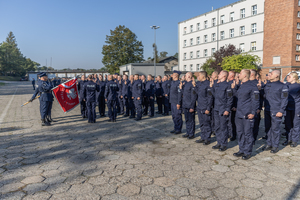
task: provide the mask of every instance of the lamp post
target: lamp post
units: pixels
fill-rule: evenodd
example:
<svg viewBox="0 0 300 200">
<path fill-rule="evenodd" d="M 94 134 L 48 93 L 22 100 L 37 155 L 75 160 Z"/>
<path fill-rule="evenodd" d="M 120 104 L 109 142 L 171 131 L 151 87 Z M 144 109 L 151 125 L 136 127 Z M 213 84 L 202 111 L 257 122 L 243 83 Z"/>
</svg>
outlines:
<svg viewBox="0 0 300 200">
<path fill-rule="evenodd" d="M 154 26 L 150 26 L 151 29 L 154 29 L 154 47 L 153 45 L 154 49 L 154 77 L 156 77 L 156 49 L 157 51 L 156 46 L 156 29 L 160 28 L 160 26 L 152 25 Z"/>
</svg>

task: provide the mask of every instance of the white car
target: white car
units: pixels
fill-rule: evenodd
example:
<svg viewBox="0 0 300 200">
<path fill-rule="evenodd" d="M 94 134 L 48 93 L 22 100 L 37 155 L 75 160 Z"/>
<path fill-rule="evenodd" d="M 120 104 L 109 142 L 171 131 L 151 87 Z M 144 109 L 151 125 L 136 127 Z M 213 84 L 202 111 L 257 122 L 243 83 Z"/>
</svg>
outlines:
<svg viewBox="0 0 300 200">
<path fill-rule="evenodd" d="M 284 79 L 284 83 L 288 82 L 287 81 L 287 76 L 292 72 L 288 73 L 288 74 Z M 300 81 L 300 71 L 292 71 L 295 72 L 298 74 L 299 79 Z"/>
</svg>

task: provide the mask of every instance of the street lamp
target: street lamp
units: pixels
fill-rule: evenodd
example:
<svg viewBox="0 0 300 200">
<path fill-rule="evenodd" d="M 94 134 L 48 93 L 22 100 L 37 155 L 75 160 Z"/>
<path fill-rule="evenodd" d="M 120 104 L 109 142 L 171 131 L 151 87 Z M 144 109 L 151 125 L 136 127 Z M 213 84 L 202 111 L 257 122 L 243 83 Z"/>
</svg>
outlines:
<svg viewBox="0 0 300 200">
<path fill-rule="evenodd" d="M 152 29 L 154 29 L 154 47 L 153 45 L 154 49 L 154 77 L 156 77 L 156 49 L 157 51 L 156 44 L 156 29 L 160 28 L 160 26 L 159 26 L 154 25 L 149 27 Z"/>
</svg>

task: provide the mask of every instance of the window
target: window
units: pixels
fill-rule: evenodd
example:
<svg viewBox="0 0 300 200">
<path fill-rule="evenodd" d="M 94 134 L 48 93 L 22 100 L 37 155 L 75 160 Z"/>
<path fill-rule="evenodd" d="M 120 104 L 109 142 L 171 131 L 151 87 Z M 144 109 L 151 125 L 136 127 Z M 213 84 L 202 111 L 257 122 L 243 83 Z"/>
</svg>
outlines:
<svg viewBox="0 0 300 200">
<path fill-rule="evenodd" d="M 207 19 L 204 23 L 204 28 L 207 28 Z"/>
<path fill-rule="evenodd" d="M 230 38 L 233 38 L 234 36 L 234 29 L 230 29 Z"/>
<path fill-rule="evenodd" d="M 197 64 L 197 71 L 200 71 L 200 64 Z"/>
<path fill-rule="evenodd" d="M 231 12 L 230 15 L 230 21 L 234 21 L 234 12 Z"/>
<path fill-rule="evenodd" d="M 213 18 L 212 21 L 212 25 L 213 27 L 216 26 L 216 18 Z"/>
<path fill-rule="evenodd" d="M 222 30 L 220 36 L 221 34 L 221 40 L 225 39 L 225 32 L 223 31 Z"/>
<path fill-rule="evenodd" d="M 197 58 L 200 58 L 200 51 L 197 51 Z"/>
<path fill-rule="evenodd" d="M 190 46 L 193 46 L 193 38 L 191 38 L 190 41 Z"/>
<path fill-rule="evenodd" d="M 191 64 L 190 67 L 190 71 L 193 71 L 193 64 Z"/>
<path fill-rule="evenodd" d="M 207 35 L 204 35 L 204 41 L 206 44 L 207 41 L 207 37 L 208 39 Z"/>
<path fill-rule="evenodd" d="M 245 35 L 245 26 L 241 26 L 240 29 L 240 34 L 241 36 Z"/>
<path fill-rule="evenodd" d="M 184 47 L 186 47 L 186 40 L 184 40 Z"/>
<path fill-rule="evenodd" d="M 190 52 L 190 59 L 193 59 L 193 52 Z"/>
<path fill-rule="evenodd" d="M 215 41 L 216 38 L 216 34 L 214 32 L 212 35 L 212 41 Z"/>
<path fill-rule="evenodd" d="M 300 29 L 300 23 L 297 23 L 297 29 Z"/>
<path fill-rule="evenodd" d="M 225 16 L 223 14 L 221 17 L 221 24 L 224 24 L 225 22 Z"/>
<path fill-rule="evenodd" d="M 300 57 L 299 55 L 296 55 L 296 61 L 299 61 L 299 57 Z"/>
<path fill-rule="evenodd" d="M 300 51 L 300 45 L 296 45 L 296 51 Z"/>
<path fill-rule="evenodd" d="M 200 44 L 200 37 L 197 37 L 197 44 Z"/>
<path fill-rule="evenodd" d="M 241 42 L 240 47 L 241 52 L 245 52 L 245 46 L 243 42 L 242 44 Z"/>
<path fill-rule="evenodd" d="M 184 53 L 184 60 L 186 60 L 186 53 Z"/>
<path fill-rule="evenodd" d="M 212 48 L 212 56 L 215 52 L 215 48 Z"/>
<path fill-rule="evenodd" d="M 255 23 L 251 25 L 252 29 L 252 33 L 256 33 L 257 29 L 257 24 Z"/>
<path fill-rule="evenodd" d="M 204 57 L 207 57 L 207 49 L 205 49 L 204 52 Z"/>
<path fill-rule="evenodd" d="M 193 32 L 193 25 L 191 25 L 190 28 L 190 32 Z"/>
<path fill-rule="evenodd" d="M 298 11 L 298 15 L 297 13 L 298 18 L 300 18 L 300 11 Z"/>
<path fill-rule="evenodd" d="M 252 51 L 256 51 L 256 42 L 251 42 L 251 49 Z"/>
<path fill-rule="evenodd" d="M 197 23 L 197 30 L 200 30 L 200 23 Z"/>
<path fill-rule="evenodd" d="M 240 15 L 241 20 L 243 18 L 245 18 L 245 8 L 240 10 L 241 16 Z"/>
<path fill-rule="evenodd" d="M 300 40 L 300 34 L 297 34 L 297 40 Z"/>
<path fill-rule="evenodd" d="M 253 5 L 252 8 L 252 15 L 256 15 L 257 13 L 257 5 Z"/>
<path fill-rule="evenodd" d="M 184 71 L 186 71 L 186 65 L 184 65 Z"/>
<path fill-rule="evenodd" d="M 298 6 L 300 6 L 300 0 L 298 0 Z"/>
<path fill-rule="evenodd" d="M 186 34 L 186 27 L 184 27 L 184 34 Z"/>
</svg>

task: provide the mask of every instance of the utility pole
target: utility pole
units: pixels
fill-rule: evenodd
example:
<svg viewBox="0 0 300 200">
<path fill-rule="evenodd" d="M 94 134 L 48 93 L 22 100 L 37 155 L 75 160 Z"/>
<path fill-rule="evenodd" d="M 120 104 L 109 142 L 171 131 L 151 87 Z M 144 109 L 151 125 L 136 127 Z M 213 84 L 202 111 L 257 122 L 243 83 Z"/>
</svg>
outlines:
<svg viewBox="0 0 300 200">
<path fill-rule="evenodd" d="M 154 77 L 156 77 L 156 54 L 157 50 L 156 41 L 156 29 L 160 28 L 160 26 L 152 25 L 154 26 L 150 26 L 152 30 L 153 28 L 154 30 L 154 46 L 153 44 L 154 52 Z"/>
</svg>

